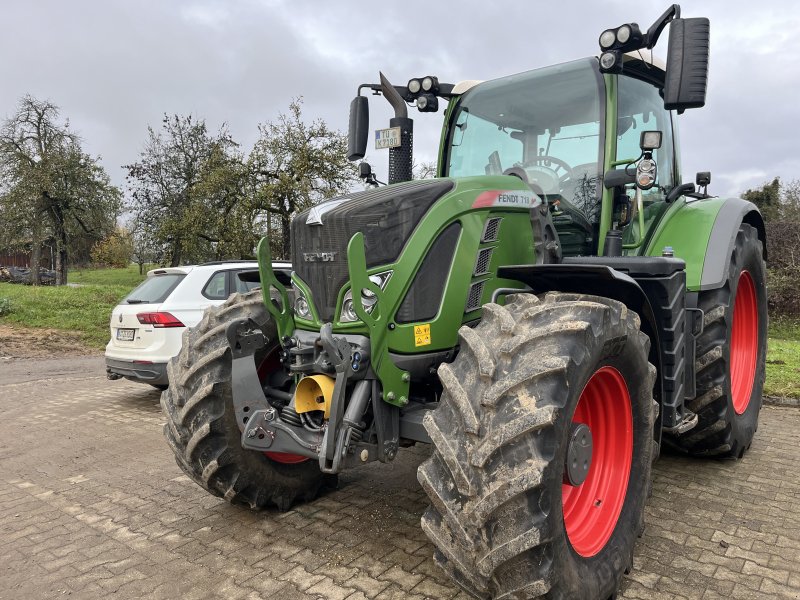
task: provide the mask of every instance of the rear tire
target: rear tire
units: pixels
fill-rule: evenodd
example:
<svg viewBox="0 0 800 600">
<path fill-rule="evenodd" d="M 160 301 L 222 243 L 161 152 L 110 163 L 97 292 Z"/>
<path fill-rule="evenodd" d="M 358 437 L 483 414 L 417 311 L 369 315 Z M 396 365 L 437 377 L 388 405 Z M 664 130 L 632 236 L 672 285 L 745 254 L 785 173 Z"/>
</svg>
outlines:
<svg viewBox="0 0 800 600">
<path fill-rule="evenodd" d="M 723 458 L 741 458 L 750 446 L 757 427 L 764 384 L 768 321 L 766 291 L 766 272 L 761 242 L 754 227 L 742 223 L 737 233 L 724 287 L 699 293 L 699 306 L 704 312 L 704 330 L 697 343 L 696 375 L 696 397 L 686 405 L 698 415 L 698 424 L 691 430 L 680 436 L 670 436 L 669 441 L 680 449 L 696 456 L 713 456 Z"/>
<path fill-rule="evenodd" d="M 296 500 L 312 500 L 325 480 L 316 461 L 293 463 L 272 460 L 263 454 L 242 448 L 240 431 L 234 413 L 231 390 L 231 353 L 226 334 L 227 325 L 234 320 L 250 318 L 258 324 L 268 341 L 264 356 L 276 347 L 276 328 L 265 309 L 260 290 L 246 294 L 236 294 L 220 306 L 209 309 L 198 326 L 185 332 L 180 353 L 168 363 L 169 388 L 162 394 L 161 403 L 167 422 L 164 427 L 164 433 L 179 466 L 196 483 L 214 495 L 236 504 L 245 504 L 256 510 L 271 504 L 287 511 Z"/>
<path fill-rule="evenodd" d="M 623 574 L 631 566 L 635 541 L 643 528 L 644 510 L 654 456 L 653 429 L 657 409 L 652 395 L 656 369 L 648 363 L 649 339 L 639 331 L 639 317 L 619 302 L 594 296 L 550 293 L 540 299 L 531 295 L 510 296 L 507 306 L 485 305 L 483 321 L 474 329 L 460 328 L 460 351 L 455 361 L 438 369 L 444 392 L 438 409 L 425 417 L 425 425 L 434 445 L 433 456 L 421 465 L 417 475 L 432 504 L 422 517 L 422 527 L 436 547 L 434 559 L 464 590 L 479 598 L 573 598 L 606 600 L 617 591 Z M 590 424 L 594 446 L 587 479 L 579 485 L 563 484 L 574 421 Z"/>
</svg>

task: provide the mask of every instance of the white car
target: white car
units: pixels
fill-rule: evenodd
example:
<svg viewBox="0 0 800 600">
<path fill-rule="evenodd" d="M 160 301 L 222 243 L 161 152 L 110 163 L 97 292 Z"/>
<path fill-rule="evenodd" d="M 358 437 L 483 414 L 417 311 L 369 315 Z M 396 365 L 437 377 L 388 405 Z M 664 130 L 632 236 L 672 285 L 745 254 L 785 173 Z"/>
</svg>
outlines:
<svg viewBox="0 0 800 600">
<path fill-rule="evenodd" d="M 145 280 L 121 301 L 111 314 L 110 327 L 111 338 L 105 350 L 106 371 L 109 379 L 123 378 L 165 389 L 168 384 L 166 368 L 168 361 L 180 351 L 183 331 L 188 327 L 197 325 L 208 307 L 221 304 L 234 292 L 247 292 L 260 286 L 257 263 L 253 261 L 223 261 L 197 265 L 156 269 L 149 271 Z M 290 286 L 291 264 L 286 262 L 274 262 L 273 267 L 277 279 L 285 285 Z"/>
</svg>

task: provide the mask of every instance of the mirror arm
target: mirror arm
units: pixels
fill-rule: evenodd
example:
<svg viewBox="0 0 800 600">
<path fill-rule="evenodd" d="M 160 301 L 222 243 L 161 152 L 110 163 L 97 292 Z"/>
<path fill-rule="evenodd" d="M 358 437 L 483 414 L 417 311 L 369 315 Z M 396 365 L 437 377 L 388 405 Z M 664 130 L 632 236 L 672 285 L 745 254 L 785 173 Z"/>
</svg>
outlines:
<svg viewBox="0 0 800 600">
<path fill-rule="evenodd" d="M 680 18 L 680 6 L 677 4 L 673 4 L 655 21 L 647 31 L 644 41 L 646 49 L 652 49 L 656 44 L 664 28 L 671 20 Z"/>
<path fill-rule="evenodd" d="M 695 191 L 695 185 L 692 183 L 683 183 L 683 184 L 676 186 L 669 192 L 665 198 L 665 200 L 668 204 L 674 201 L 679 197 L 691 193 Z"/>
</svg>

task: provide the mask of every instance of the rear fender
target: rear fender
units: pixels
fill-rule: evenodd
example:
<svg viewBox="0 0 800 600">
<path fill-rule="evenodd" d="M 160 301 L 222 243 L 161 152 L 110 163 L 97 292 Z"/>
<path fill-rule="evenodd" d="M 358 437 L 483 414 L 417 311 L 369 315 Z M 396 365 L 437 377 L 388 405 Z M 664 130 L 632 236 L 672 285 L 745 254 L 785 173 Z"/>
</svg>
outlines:
<svg viewBox="0 0 800 600">
<path fill-rule="evenodd" d="M 661 256 L 664 248 L 668 246 L 673 247 L 674 255 L 686 261 L 687 287 L 690 292 L 720 288 L 727 278 L 727 268 L 739 226 L 744 222 L 756 227 L 766 260 L 766 237 L 763 219 L 758 209 L 753 203 L 737 198 L 709 198 L 697 200 L 684 201 L 670 208 L 661 220 L 645 252 L 649 256 Z"/>
</svg>

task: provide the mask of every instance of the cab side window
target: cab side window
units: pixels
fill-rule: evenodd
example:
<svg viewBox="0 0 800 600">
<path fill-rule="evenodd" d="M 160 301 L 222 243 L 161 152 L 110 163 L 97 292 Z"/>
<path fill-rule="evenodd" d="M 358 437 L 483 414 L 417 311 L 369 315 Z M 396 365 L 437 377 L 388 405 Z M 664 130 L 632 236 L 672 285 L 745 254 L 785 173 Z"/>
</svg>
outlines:
<svg viewBox="0 0 800 600">
<path fill-rule="evenodd" d="M 643 131 L 658 130 L 662 132 L 662 147 L 653 153 L 658 169 L 656 184 L 652 189 L 643 192 L 645 202 L 655 202 L 664 200 L 667 194 L 676 184 L 675 155 L 670 112 L 664 109 L 663 102 L 655 85 L 630 77 L 619 75 L 619 95 L 617 127 L 617 160 L 636 159 L 641 154 L 640 145 L 640 136 Z"/>
</svg>

